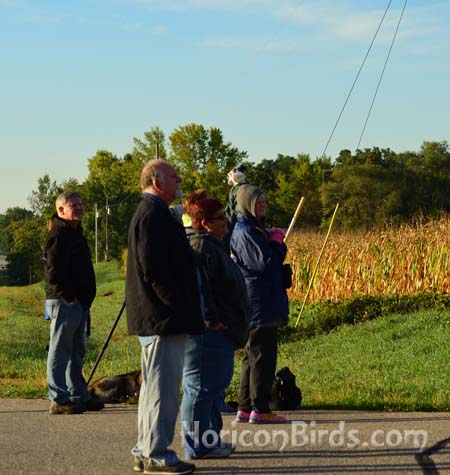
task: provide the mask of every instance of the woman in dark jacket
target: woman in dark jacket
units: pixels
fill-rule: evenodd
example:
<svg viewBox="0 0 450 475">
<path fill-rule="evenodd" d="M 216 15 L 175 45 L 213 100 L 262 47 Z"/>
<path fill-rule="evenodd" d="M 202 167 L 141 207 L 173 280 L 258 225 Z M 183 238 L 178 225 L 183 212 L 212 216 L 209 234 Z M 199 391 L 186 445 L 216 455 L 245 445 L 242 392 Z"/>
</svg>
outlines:
<svg viewBox="0 0 450 475">
<path fill-rule="evenodd" d="M 249 336 L 244 352 L 244 357 L 242 362 L 238 412 L 236 418 L 237 422 L 266 423 L 277 423 L 286 422 L 285 418 L 271 412 L 269 408 L 272 384 L 275 374 L 277 355 L 277 325 L 288 318 L 288 299 L 283 283 L 282 266 L 287 250 L 279 231 L 272 234 L 266 231 L 264 224 L 267 205 L 263 191 L 252 185 L 242 185 L 237 192 L 237 205 L 238 213 L 237 222 L 232 234 L 230 246 L 233 257 L 244 275 L 251 307 L 251 318 Z"/>
<path fill-rule="evenodd" d="M 228 457 L 234 449 L 220 440 L 220 432 L 222 428 L 221 412 L 224 392 L 233 376 L 235 350 L 246 343 L 248 333 L 249 307 L 244 279 L 239 269 L 230 257 L 221 241 L 228 231 L 226 218 L 222 204 L 214 199 L 204 199 L 196 202 L 189 209 L 192 225 L 187 231 L 189 242 L 197 256 L 201 277 L 205 310 L 205 331 L 203 335 L 193 335 L 188 338 L 186 349 L 183 384 L 184 391 L 181 412 L 182 425 L 185 443 L 185 454 L 188 459 Z"/>
</svg>

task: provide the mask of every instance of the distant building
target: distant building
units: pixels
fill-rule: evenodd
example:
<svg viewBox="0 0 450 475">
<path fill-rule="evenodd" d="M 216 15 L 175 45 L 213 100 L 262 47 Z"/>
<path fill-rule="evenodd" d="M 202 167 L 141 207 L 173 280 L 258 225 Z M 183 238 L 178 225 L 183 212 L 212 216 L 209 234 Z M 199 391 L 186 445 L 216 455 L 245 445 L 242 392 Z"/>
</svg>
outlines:
<svg viewBox="0 0 450 475">
<path fill-rule="evenodd" d="M 0 271 L 6 271 L 7 269 L 7 265 L 6 256 L 1 254 L 0 255 Z"/>
</svg>

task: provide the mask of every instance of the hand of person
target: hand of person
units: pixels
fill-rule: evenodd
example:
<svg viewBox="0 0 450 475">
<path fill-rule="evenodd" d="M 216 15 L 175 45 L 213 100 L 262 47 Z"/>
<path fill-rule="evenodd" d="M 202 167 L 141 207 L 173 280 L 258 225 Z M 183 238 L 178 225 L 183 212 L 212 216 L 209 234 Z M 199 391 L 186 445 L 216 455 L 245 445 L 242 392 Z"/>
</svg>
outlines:
<svg viewBox="0 0 450 475">
<path fill-rule="evenodd" d="M 269 239 L 278 243 L 283 243 L 285 236 L 285 234 L 283 230 L 279 228 L 273 228 L 268 231 L 269 237 Z"/>
<path fill-rule="evenodd" d="M 223 330 L 227 328 L 222 322 L 214 323 L 207 321 L 205 321 L 205 323 L 206 327 L 212 330 Z"/>
</svg>

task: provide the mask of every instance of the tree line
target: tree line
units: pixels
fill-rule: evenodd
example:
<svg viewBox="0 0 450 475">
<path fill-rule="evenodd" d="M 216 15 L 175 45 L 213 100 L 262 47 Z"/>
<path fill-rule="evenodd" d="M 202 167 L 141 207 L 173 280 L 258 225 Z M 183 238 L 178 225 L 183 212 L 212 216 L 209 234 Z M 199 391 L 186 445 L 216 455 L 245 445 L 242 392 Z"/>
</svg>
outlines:
<svg viewBox="0 0 450 475">
<path fill-rule="evenodd" d="M 5 254 L 8 262 L 7 284 L 22 285 L 41 280 L 43 271 L 42 250 L 46 237 L 48 220 L 55 211 L 55 199 L 62 190 L 73 189 L 81 193 L 85 206 L 84 231 L 96 260 L 119 259 L 127 244 L 127 232 L 130 219 L 140 199 L 139 177 L 143 164 L 151 158 L 159 157 L 172 163 L 183 178 L 182 188 L 185 193 L 203 187 L 225 204 L 228 196 L 227 173 L 233 166 L 244 165 L 246 169 L 246 181 L 258 186 L 266 193 L 269 205 L 267 220 L 269 225 L 287 228 L 301 196 L 306 198 L 299 222 L 302 229 L 325 227 L 338 201 L 340 205 L 337 225 L 344 229 L 365 228 L 399 224 L 418 216 L 428 219 L 450 210 L 450 154 L 448 141 L 424 141 L 419 151 L 395 152 L 391 150 L 375 147 L 357 151 L 343 150 L 333 159 L 329 156 L 312 159 L 308 154 L 282 155 L 256 163 L 249 160 L 246 152 L 225 141 L 221 129 L 192 123 L 178 127 L 166 138 L 160 127 L 154 127 L 141 138 L 135 138 L 132 151 L 120 157 L 107 150 L 100 150 L 88 160 L 88 176 L 83 183 L 71 178 L 59 184 L 48 175 L 40 177 L 28 200 L 31 209 L 12 207 L 0 216 L 0 253 Z"/>
</svg>

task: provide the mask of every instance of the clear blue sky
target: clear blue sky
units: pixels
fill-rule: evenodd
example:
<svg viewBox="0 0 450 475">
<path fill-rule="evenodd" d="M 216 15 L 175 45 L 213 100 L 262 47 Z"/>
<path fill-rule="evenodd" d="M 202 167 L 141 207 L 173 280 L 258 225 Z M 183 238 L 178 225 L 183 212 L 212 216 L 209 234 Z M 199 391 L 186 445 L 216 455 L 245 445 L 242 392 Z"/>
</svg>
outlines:
<svg viewBox="0 0 450 475">
<path fill-rule="evenodd" d="M 86 0 L 0 0 L 0 198 L 0 213 L 12 206 L 28 206 L 27 198 L 36 187 L 38 177 L 47 174 L 58 183 L 73 176 L 82 182 L 87 177 L 87 160 L 99 149 L 107 149 L 121 157 L 132 150 L 133 139 L 158 124 L 168 135 L 174 128 L 192 122 L 221 128 L 226 140 L 248 152 L 251 159 L 275 158 L 277 153 L 287 154 L 308 153 L 313 158 L 321 154 L 342 105 L 387 4 L 388 0 Z M 395 151 L 418 150 L 423 140 L 449 140 L 450 86 L 450 1 L 410 0 L 361 147 L 389 147 Z M 343 148 L 355 149 L 404 0 L 393 0 L 380 34 L 328 150 L 332 158 Z"/>
</svg>

